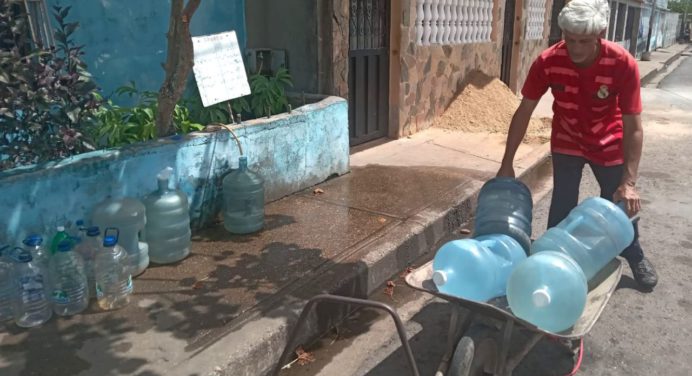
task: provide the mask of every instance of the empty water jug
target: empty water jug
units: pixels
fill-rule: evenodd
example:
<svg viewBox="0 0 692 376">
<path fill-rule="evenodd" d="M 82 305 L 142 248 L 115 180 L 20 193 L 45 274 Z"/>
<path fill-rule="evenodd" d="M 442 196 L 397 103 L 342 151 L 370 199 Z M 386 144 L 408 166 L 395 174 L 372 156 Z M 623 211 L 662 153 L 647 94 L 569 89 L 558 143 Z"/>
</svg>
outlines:
<svg viewBox="0 0 692 376">
<path fill-rule="evenodd" d="M 53 310 L 57 315 L 64 316 L 74 315 L 83 311 L 88 306 L 89 296 L 87 281 L 84 264 L 81 255 L 73 250 L 73 243 L 67 239 L 58 244 L 56 253 L 51 257 L 49 270 L 50 280 L 50 284 L 52 292 L 51 297 L 53 305 Z"/>
<path fill-rule="evenodd" d="M 243 156 L 239 158 L 239 165 L 238 169 L 228 174 L 223 180 L 224 218 L 224 226 L 227 231 L 236 234 L 245 234 L 259 231 L 264 226 L 264 184 L 263 180 L 259 175 L 248 169 L 247 162 L 247 158 Z"/>
<path fill-rule="evenodd" d="M 23 240 L 24 248 L 32 254 L 33 261 L 41 264 L 46 271 L 47 271 L 50 254 L 43 246 L 43 238 L 39 235 L 33 234 L 28 236 Z"/>
<path fill-rule="evenodd" d="M 140 247 L 139 234 L 144 229 L 146 222 L 145 206 L 142 202 L 134 198 L 119 196 L 111 197 L 98 204 L 94 209 L 92 213 L 92 224 L 101 228 L 117 228 L 120 232 L 118 243 L 128 253 L 131 266 L 131 271 L 133 276 L 141 274 L 147 267 L 149 263 L 149 257 L 146 247 Z"/>
<path fill-rule="evenodd" d="M 531 243 L 530 237 L 532 232 L 531 228 L 533 203 L 531 193 L 527 186 L 517 179 L 506 177 L 496 177 L 485 183 L 479 193 L 474 230 L 474 236 L 493 234 L 504 234 L 510 236 L 519 242 L 528 255 Z"/>
<path fill-rule="evenodd" d="M 0 322 L 9 320 L 13 318 L 12 307 L 12 275 L 11 277 L 12 267 L 8 254 L 11 247 L 7 246 L 0 246 Z"/>
<path fill-rule="evenodd" d="M 527 257 L 520 244 L 516 240 L 506 235 L 498 234 L 484 236 L 474 239 L 455 240 L 447 243 L 438 250 L 433 261 L 433 281 L 440 292 L 457 297 L 483 302 L 499 296 L 505 295 L 506 283 L 512 268 Z"/>
<path fill-rule="evenodd" d="M 11 258 L 13 262 L 12 281 L 14 285 L 13 292 L 13 314 L 16 325 L 26 328 L 38 326 L 48 321 L 52 316 L 52 311 L 48 295 L 49 288 L 48 283 L 47 272 L 43 264 L 34 260 L 30 251 L 16 247 L 11 253 Z"/>
<path fill-rule="evenodd" d="M 546 251 L 531 256 L 517 265 L 510 275 L 507 284 L 507 300 L 514 315 L 531 323 L 544 330 L 556 333 L 569 329 L 580 318 L 586 304 L 587 288 L 586 278 L 577 263 L 568 256 L 559 252 Z"/>
<path fill-rule="evenodd" d="M 96 256 L 95 261 L 95 272 L 97 301 L 100 308 L 104 310 L 112 310 L 122 308 L 129 304 L 130 298 L 133 291 L 133 285 L 130 270 L 127 264 L 128 255 L 126 251 L 118 245 L 118 236 L 107 234 L 112 229 L 106 229 L 104 236 L 103 246 Z"/>
<path fill-rule="evenodd" d="M 578 263 L 588 281 L 606 265 L 632 243 L 634 236 L 634 228 L 626 213 L 616 205 L 609 201 L 598 197 L 593 197 L 585 200 L 571 211 L 567 217 L 555 227 L 548 230 L 532 244 L 531 253 L 534 254 L 545 251 L 557 251 L 567 254 Z"/>
<path fill-rule="evenodd" d="M 166 264 L 180 261 L 190 254 L 191 234 L 188 199 L 186 194 L 180 190 L 170 189 L 169 184 L 173 169 L 169 167 L 165 169 L 157 176 L 158 184 L 158 190 L 150 194 L 143 200 L 146 209 L 147 221 L 143 237 L 149 248 L 149 256 L 151 261 L 158 264 Z"/>
<path fill-rule="evenodd" d="M 84 268 L 87 278 L 89 297 L 94 298 L 96 297 L 95 290 L 95 282 L 94 265 L 96 256 L 102 247 L 102 240 L 100 236 L 100 231 L 98 226 L 92 226 L 86 229 L 85 238 L 75 247 L 75 251 L 81 255 L 84 262 Z"/>
</svg>

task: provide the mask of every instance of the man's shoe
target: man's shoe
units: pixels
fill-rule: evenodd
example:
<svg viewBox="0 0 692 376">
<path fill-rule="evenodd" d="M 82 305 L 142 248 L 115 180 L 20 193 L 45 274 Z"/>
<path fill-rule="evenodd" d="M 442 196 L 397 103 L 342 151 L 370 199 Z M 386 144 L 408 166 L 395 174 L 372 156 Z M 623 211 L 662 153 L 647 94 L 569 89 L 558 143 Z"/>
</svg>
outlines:
<svg viewBox="0 0 692 376">
<path fill-rule="evenodd" d="M 658 277 L 654 267 L 650 261 L 645 257 L 641 261 L 634 263 L 630 263 L 630 267 L 631 267 L 634 278 L 639 285 L 644 288 L 648 289 L 652 289 L 657 285 L 658 281 Z"/>
</svg>

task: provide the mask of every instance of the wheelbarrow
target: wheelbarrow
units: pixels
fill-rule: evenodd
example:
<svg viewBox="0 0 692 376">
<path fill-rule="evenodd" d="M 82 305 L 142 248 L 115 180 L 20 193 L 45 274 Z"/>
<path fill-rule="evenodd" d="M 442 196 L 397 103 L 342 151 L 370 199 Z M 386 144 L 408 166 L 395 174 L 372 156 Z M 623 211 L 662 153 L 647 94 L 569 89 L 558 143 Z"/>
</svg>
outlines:
<svg viewBox="0 0 692 376">
<path fill-rule="evenodd" d="M 623 263 L 619 258 L 615 258 L 589 281 L 587 299 L 584 311 L 581 316 L 571 328 L 562 332 L 554 333 L 543 330 L 528 322 L 513 315 L 504 296 L 485 302 L 472 301 L 444 294 L 438 291 L 432 280 L 433 269 L 431 261 L 408 274 L 405 279 L 407 285 L 414 289 L 437 296 L 453 305 L 448 333 L 446 350 L 435 376 L 480 376 L 484 375 L 509 376 L 535 345 L 545 337 L 572 344 L 581 339 L 590 331 L 600 316 L 618 284 L 622 275 Z M 374 301 L 326 294 L 313 297 L 305 306 L 289 338 L 283 353 L 272 375 L 278 375 L 283 365 L 291 355 L 295 339 L 300 332 L 310 312 L 315 305 L 324 301 L 378 309 L 387 312 L 392 318 L 396 326 L 412 375 L 416 376 L 420 375 L 414 356 L 408 341 L 403 323 L 394 309 L 386 304 Z M 526 335 L 518 342 L 515 337 L 520 332 Z"/>
</svg>

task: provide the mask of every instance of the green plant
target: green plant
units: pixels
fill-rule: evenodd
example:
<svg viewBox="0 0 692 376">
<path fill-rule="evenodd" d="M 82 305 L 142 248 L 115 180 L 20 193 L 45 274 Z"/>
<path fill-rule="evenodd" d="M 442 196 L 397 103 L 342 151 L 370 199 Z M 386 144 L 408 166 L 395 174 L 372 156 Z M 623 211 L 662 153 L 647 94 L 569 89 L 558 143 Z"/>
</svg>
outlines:
<svg viewBox="0 0 692 376">
<path fill-rule="evenodd" d="M 57 26 L 54 36 L 57 46 L 49 50 L 32 44 L 28 26 L 28 16 L 22 0 L 3 0 L 0 4 L 0 170 L 58 159 L 93 149 L 93 143 L 85 136 L 93 121 L 92 112 L 99 104 L 99 98 L 96 94 L 96 87 L 82 59 L 82 46 L 75 46 L 72 37 L 79 24 L 65 22 L 71 8 L 54 7 L 54 16 Z"/>
<path fill-rule="evenodd" d="M 272 76 L 267 76 L 257 73 L 250 77 L 251 94 L 250 105 L 255 116 L 261 117 L 285 112 L 288 105 L 288 100 L 284 90 L 286 86 L 293 86 L 292 79 L 286 68 L 281 68 Z"/>
</svg>

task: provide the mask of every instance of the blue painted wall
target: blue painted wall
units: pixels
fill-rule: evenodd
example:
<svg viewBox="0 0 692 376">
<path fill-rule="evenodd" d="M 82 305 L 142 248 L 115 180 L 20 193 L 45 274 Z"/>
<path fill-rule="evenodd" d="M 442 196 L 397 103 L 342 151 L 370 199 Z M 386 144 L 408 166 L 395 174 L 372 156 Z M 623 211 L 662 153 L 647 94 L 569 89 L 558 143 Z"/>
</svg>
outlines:
<svg viewBox="0 0 692 376">
<path fill-rule="evenodd" d="M 167 35 L 171 0 L 47 0 L 48 5 L 51 10 L 53 5 L 72 6 L 68 21 L 81 23 L 75 34 L 76 42 L 85 46 L 85 59 L 91 72 L 106 95 L 132 80 L 142 89 L 158 91 L 165 76 L 161 65 L 166 59 Z M 222 32 L 232 30 L 236 30 L 242 49 L 246 43 L 245 10 L 245 0 L 204 0 L 193 17 L 191 25 L 191 35 L 196 36 Z"/>
<path fill-rule="evenodd" d="M 168 165 L 175 169 L 175 181 L 190 199 L 191 218 L 194 228 L 201 228 L 217 216 L 221 208 L 221 179 L 237 165 L 239 154 L 236 143 L 227 131 L 191 134 L 179 140 L 169 138 L 118 149 L 87 153 L 47 166 L 12 170 L 0 173 L 0 241 L 17 245 L 28 232 L 52 234 L 56 225 L 88 217 L 93 207 L 122 185 L 126 195 L 140 198 L 156 189 L 155 175 Z M 347 102 L 342 98 L 330 97 L 316 103 L 301 107 L 289 114 L 249 121 L 236 131 L 249 162 L 250 167 L 265 178 L 265 199 L 271 201 L 322 182 L 332 175 L 346 173 L 349 168 L 349 139 Z"/>
</svg>

